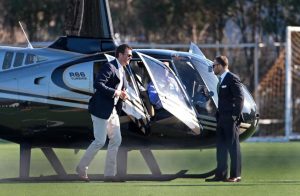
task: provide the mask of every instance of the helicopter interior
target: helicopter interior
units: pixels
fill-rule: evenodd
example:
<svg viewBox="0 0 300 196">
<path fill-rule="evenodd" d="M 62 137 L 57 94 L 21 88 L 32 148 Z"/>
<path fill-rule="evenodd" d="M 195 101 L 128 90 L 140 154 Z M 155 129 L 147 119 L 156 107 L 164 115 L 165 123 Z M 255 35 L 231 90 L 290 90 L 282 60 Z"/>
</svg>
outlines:
<svg viewBox="0 0 300 196">
<path fill-rule="evenodd" d="M 155 109 L 153 105 L 150 102 L 149 96 L 147 90 L 147 86 L 148 84 L 151 80 L 143 63 L 144 62 L 138 61 L 134 61 L 130 63 L 130 67 L 134 75 L 135 80 L 136 78 L 137 85 L 141 94 L 141 97 L 144 103 L 148 113 L 151 116 L 149 117 L 154 117 L 155 115 Z M 133 85 L 132 82 L 129 82 L 129 85 Z"/>
<path fill-rule="evenodd" d="M 208 90 L 203 80 L 193 68 L 192 62 L 179 58 L 173 58 L 173 61 L 167 60 L 161 60 L 172 72 L 177 73 L 178 77 L 181 81 L 185 90 L 196 109 L 199 114 L 209 114 L 213 116 L 216 109 Z M 127 79 L 130 90 L 136 97 L 140 97 L 146 108 L 147 112 L 150 117 L 154 119 L 154 118 L 158 112 L 162 113 L 166 113 L 166 111 L 161 112 L 163 109 L 159 111 L 150 103 L 149 96 L 147 91 L 147 87 L 151 79 L 151 78 L 143 62 L 138 59 L 133 59 L 130 63 L 128 68 L 126 74 Z M 95 78 L 101 67 L 106 61 L 99 61 L 94 63 L 94 78 Z M 168 116 L 167 114 L 162 116 Z"/>
</svg>

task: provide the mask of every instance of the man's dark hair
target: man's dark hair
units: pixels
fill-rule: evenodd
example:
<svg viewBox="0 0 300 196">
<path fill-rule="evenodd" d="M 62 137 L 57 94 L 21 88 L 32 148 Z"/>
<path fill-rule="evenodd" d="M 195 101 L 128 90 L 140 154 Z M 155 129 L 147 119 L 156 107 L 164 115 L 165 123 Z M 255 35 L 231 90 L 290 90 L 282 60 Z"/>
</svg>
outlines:
<svg viewBox="0 0 300 196">
<path fill-rule="evenodd" d="M 214 59 L 219 63 L 223 66 L 223 67 L 228 66 L 228 58 L 225 56 L 218 56 Z"/>
<path fill-rule="evenodd" d="M 132 48 L 127 44 L 121 44 L 123 45 L 119 45 L 116 49 L 116 53 L 115 51 L 116 58 L 118 58 L 120 53 L 124 54 L 122 53 L 124 53 L 126 49 L 128 49 L 132 50 Z"/>
</svg>

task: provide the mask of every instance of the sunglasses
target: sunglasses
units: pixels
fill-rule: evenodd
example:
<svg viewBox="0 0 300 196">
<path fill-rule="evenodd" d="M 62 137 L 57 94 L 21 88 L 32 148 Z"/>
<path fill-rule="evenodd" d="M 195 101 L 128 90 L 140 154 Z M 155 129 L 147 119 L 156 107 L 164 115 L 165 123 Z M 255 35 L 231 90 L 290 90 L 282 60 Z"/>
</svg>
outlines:
<svg viewBox="0 0 300 196">
<path fill-rule="evenodd" d="M 132 58 L 132 54 L 127 54 L 127 57 Z M 124 55 L 126 55 L 125 53 Z"/>
<path fill-rule="evenodd" d="M 213 68 L 218 65 L 220 64 L 218 63 L 214 64 L 213 63 L 212 68 Z"/>
<path fill-rule="evenodd" d="M 133 55 L 132 54 L 120 53 L 123 55 L 129 57 L 127 58 L 132 58 Z"/>
</svg>

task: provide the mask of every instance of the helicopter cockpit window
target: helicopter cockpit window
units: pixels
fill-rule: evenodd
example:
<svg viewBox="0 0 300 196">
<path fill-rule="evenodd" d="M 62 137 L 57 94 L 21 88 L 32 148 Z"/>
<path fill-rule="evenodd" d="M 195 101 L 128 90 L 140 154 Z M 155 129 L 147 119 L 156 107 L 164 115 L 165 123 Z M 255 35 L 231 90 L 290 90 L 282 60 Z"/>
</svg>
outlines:
<svg viewBox="0 0 300 196">
<path fill-rule="evenodd" d="M 212 98 L 215 102 L 216 104 L 218 100 L 218 94 L 217 96 L 216 88 L 218 81 L 217 77 L 212 70 L 211 72 L 210 69 L 211 65 L 212 67 L 212 62 L 208 60 L 203 60 L 193 57 L 192 56 L 191 61 L 203 80 L 206 84 L 209 90 L 215 92 Z"/>
<path fill-rule="evenodd" d="M 37 61 L 37 56 L 33 54 L 27 54 L 25 61 L 25 63 L 26 65 L 36 63 Z"/>
<path fill-rule="evenodd" d="M 194 65 L 193 61 L 188 57 L 184 56 L 174 56 L 173 58 L 173 62 L 176 68 L 178 74 L 185 88 L 187 93 L 191 99 L 193 104 L 196 108 L 199 113 L 204 114 L 213 114 L 215 110 L 215 108 L 209 92 L 210 91 L 207 86 L 203 79 L 195 68 Z"/>
<path fill-rule="evenodd" d="M 42 56 L 37 56 L 37 63 L 44 61 L 48 60 L 47 59 L 46 57 Z"/>
<path fill-rule="evenodd" d="M 199 75 L 195 69 L 193 67 L 189 59 L 188 58 L 176 57 L 172 59 L 174 60 L 173 61 L 177 71 L 181 79 L 188 94 L 192 99 L 193 100 L 196 95 L 201 89 L 205 88 L 205 85 L 203 81 L 199 76 Z"/>
<path fill-rule="evenodd" d="M 145 67 L 142 61 L 132 61 L 131 64 L 131 68 L 133 71 L 135 75 L 135 79 L 136 79 L 139 86 L 139 88 L 141 91 L 145 91 L 147 87 L 147 85 L 150 79 Z"/>
<path fill-rule="evenodd" d="M 18 67 L 22 65 L 24 57 L 24 53 L 17 52 L 15 58 L 14 62 L 13 67 Z"/>
<path fill-rule="evenodd" d="M 44 61 L 48 60 L 47 59 L 46 57 L 40 56 L 33 54 L 27 54 L 25 61 L 25 65 L 33 64 L 34 63 L 38 63 Z"/>
<path fill-rule="evenodd" d="M 11 66 L 14 54 L 13 52 L 6 52 L 5 55 L 2 67 L 2 70 L 5 70 L 10 68 Z"/>
<path fill-rule="evenodd" d="M 153 81 L 151 82 L 155 83 L 156 89 L 160 97 L 164 97 L 164 99 L 168 99 L 175 103 L 178 103 L 178 105 L 184 105 L 188 107 L 189 108 L 191 108 L 191 106 L 187 100 L 185 94 L 182 89 L 179 85 L 175 77 L 171 72 L 166 66 L 162 66 L 159 64 L 154 62 L 149 59 L 145 59 L 151 70 Z"/>
</svg>

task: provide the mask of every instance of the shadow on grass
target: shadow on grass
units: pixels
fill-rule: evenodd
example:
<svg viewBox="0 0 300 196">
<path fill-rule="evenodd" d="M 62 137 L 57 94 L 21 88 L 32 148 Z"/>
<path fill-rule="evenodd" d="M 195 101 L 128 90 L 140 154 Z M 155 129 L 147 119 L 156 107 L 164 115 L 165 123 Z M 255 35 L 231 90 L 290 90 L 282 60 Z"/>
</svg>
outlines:
<svg viewBox="0 0 300 196">
<path fill-rule="evenodd" d="M 49 183 L 70 182 L 82 182 L 83 180 L 79 178 L 77 174 L 69 174 L 64 176 L 56 175 L 44 176 L 36 177 L 16 178 L 12 178 L 0 179 L 0 183 Z M 154 175 L 152 174 L 128 174 L 125 176 L 118 176 L 119 180 L 126 181 L 138 181 L 142 182 L 151 181 L 151 182 L 155 181 L 159 182 L 160 181 L 170 181 L 179 178 L 184 175 L 187 171 L 188 170 L 182 170 L 175 174 Z M 88 176 L 91 181 L 104 181 L 104 175 L 102 174 L 92 174 Z"/>
<path fill-rule="evenodd" d="M 120 183 L 128 185 L 132 185 L 142 187 L 225 187 L 236 186 L 240 187 L 263 186 L 272 186 L 276 185 L 280 186 L 293 185 L 300 186 L 300 180 L 259 180 L 255 182 L 249 181 L 245 181 L 236 183 L 222 182 L 210 182 L 198 181 L 201 179 L 197 179 L 198 183 L 193 183 L 195 182 L 189 184 L 185 182 L 173 184 L 171 179 L 163 182 L 159 182 L 158 180 L 153 179 L 143 180 L 129 179 L 124 182 L 110 182 L 113 183 Z M 14 178 L 0 179 L 0 184 L 10 184 L 43 183 L 81 183 L 85 184 L 87 183 L 75 177 L 75 175 L 71 175 L 74 177 L 67 179 L 49 179 L 45 178 L 41 180 L 37 178 L 31 178 L 26 180 L 18 178 Z M 110 183 L 104 182 L 102 178 L 91 178 L 90 183 L 99 183 L 108 184 Z M 139 183 L 152 183 L 150 184 L 137 184 Z M 160 183 L 158 184 L 151 184 L 153 183 Z"/>
<path fill-rule="evenodd" d="M 236 183 L 222 182 L 207 183 L 203 184 L 204 183 L 196 184 L 168 184 L 158 185 L 160 184 L 154 185 L 137 185 L 139 186 L 152 187 L 150 186 L 157 187 L 198 187 L 196 186 L 203 187 L 208 187 L 212 186 L 213 187 L 215 186 L 220 187 L 237 186 L 241 187 L 246 186 L 244 187 L 251 186 L 266 186 L 271 185 L 269 186 L 278 185 L 285 185 L 283 186 L 290 185 L 294 185 L 299 186 L 300 184 L 300 180 L 295 181 L 293 180 L 289 181 L 268 181 L 252 182 L 240 182 Z"/>
<path fill-rule="evenodd" d="M 200 174 L 187 174 L 185 173 L 189 170 L 182 170 L 180 171 L 175 174 L 162 174 L 158 175 L 150 174 L 127 174 L 124 176 L 118 176 L 119 179 L 127 182 L 131 181 L 144 182 L 149 181 L 154 182 L 169 181 L 169 182 L 175 179 L 182 178 L 190 178 L 197 179 L 210 177 L 215 171 L 215 169 L 208 172 Z M 42 176 L 38 177 L 15 178 L 12 178 L 0 179 L 0 183 L 48 183 L 55 182 L 53 183 L 64 182 L 78 182 L 83 181 L 75 174 L 68 174 L 63 176 L 59 175 Z M 91 181 L 102 181 L 105 179 L 104 178 L 103 174 L 90 174 L 89 177 Z"/>
</svg>

